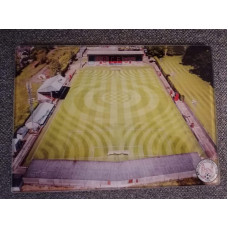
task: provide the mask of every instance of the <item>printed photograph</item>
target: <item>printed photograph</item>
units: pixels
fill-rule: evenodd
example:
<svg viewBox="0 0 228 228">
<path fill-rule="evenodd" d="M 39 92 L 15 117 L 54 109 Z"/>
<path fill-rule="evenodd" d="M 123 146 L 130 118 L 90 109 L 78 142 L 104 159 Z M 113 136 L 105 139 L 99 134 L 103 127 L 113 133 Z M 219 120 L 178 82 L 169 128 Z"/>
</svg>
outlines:
<svg viewBox="0 0 228 228">
<path fill-rule="evenodd" d="M 14 120 L 14 132 L 12 142 L 12 192 L 68 191 L 131 188 L 148 188 L 170 186 L 217 185 L 220 183 L 218 157 L 216 150 L 216 119 L 212 59 L 210 46 L 128 45 L 82 46 L 69 45 L 65 46 L 52 45 L 28 46 L 22 46 L 16 47 L 15 56 Z"/>
</svg>

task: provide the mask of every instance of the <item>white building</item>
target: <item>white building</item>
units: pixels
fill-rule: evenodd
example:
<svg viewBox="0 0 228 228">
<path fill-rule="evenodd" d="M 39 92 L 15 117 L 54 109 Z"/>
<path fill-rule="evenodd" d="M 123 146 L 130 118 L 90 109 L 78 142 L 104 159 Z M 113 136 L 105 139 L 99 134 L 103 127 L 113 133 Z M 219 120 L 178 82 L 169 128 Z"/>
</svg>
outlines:
<svg viewBox="0 0 228 228">
<path fill-rule="evenodd" d="M 28 132 L 28 128 L 26 126 L 22 126 L 24 127 L 19 128 L 17 132 L 17 138 L 23 140 L 23 139 L 27 133 Z"/>
<path fill-rule="evenodd" d="M 26 121 L 25 125 L 28 129 L 32 129 L 36 130 L 40 126 L 44 124 L 46 120 L 49 116 L 54 107 L 54 104 L 48 103 L 49 102 L 44 102 L 40 104 L 37 107 L 30 116 L 28 120 Z"/>
<path fill-rule="evenodd" d="M 12 143 L 12 150 L 13 154 L 17 152 L 21 149 L 23 145 L 21 140 L 17 138 L 13 138 Z"/>
<path fill-rule="evenodd" d="M 45 102 L 45 101 L 49 102 L 53 100 L 53 98 L 59 98 L 63 89 L 63 87 L 66 81 L 66 79 L 60 75 L 56 75 L 56 76 L 50 78 L 46 80 L 45 81 L 40 87 L 37 91 L 37 95 L 39 103 L 40 102 Z"/>
</svg>

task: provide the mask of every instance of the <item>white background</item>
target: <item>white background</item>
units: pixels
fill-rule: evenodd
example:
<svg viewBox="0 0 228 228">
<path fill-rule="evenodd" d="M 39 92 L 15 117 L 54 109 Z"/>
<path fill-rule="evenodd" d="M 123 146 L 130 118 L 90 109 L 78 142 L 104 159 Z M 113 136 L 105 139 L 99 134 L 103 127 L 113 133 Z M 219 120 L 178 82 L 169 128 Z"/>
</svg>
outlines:
<svg viewBox="0 0 228 228">
<path fill-rule="evenodd" d="M 181 29 L 227 29 L 227 8 L 224 3 L 226 1 L 215 1 L 209 0 L 205 1 L 195 0 L 186 1 L 182 0 L 136 0 L 125 1 L 123 0 L 95 0 L 91 1 L 87 0 L 52 0 L 54 1 L 42 0 L 35 1 L 27 0 L 22 0 L 16 1 L 9 0 L 5 1 L 1 1 L 0 20 L 0 28 L 4 29 L 8 28 L 17 29 L 47 28 L 72 29 L 122 29 L 126 28 L 131 29 L 166 29 L 170 28 Z M 114 228 L 127 227 L 136 227 L 140 228 L 152 227 L 156 228 L 165 227 L 185 228 L 192 227 L 225 227 L 227 224 L 227 200 L 72 200 L 0 200 L 0 226 L 5 228 L 10 227 L 37 227 L 41 228 L 48 227 L 59 227 L 63 228 L 78 227 L 88 227 L 92 228 L 99 227 Z"/>
<path fill-rule="evenodd" d="M 152 29 L 184 28 L 188 29 L 195 28 L 216 28 L 221 29 L 227 27 L 227 8 L 225 4 L 226 0 L 204 0 L 206 1 L 194 0 L 187 1 L 181 0 L 95 0 L 40 0 L 36 1 L 26 0 L 1 0 L 0 24 L 2 28 L 71 28 L 73 29 L 78 28 L 85 29 L 94 28 L 98 29 L 105 28 L 117 28 L 121 29 L 126 28 L 138 29 L 139 28 Z"/>
</svg>

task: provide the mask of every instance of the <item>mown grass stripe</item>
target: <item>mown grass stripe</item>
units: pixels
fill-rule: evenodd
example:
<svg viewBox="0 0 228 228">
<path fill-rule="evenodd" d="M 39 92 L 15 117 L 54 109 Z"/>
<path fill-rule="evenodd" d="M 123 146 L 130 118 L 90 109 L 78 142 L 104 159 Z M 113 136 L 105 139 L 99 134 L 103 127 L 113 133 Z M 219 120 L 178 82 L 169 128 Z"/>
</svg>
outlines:
<svg viewBox="0 0 228 228">
<path fill-rule="evenodd" d="M 164 90 L 154 71 L 149 67 L 119 67 L 121 71 L 114 71 L 109 67 L 87 67 L 81 70 L 73 82 L 71 89 L 51 124 L 39 146 L 35 151 L 35 158 L 70 159 L 120 161 L 118 160 L 134 159 L 151 156 L 161 156 L 167 154 L 183 153 L 192 152 L 191 149 L 200 153 L 201 149 L 191 132 L 171 100 Z M 131 156 L 107 156 L 107 151 L 111 149 L 117 149 L 120 148 L 132 151 Z M 128 102 L 127 94 L 135 97 Z"/>
</svg>

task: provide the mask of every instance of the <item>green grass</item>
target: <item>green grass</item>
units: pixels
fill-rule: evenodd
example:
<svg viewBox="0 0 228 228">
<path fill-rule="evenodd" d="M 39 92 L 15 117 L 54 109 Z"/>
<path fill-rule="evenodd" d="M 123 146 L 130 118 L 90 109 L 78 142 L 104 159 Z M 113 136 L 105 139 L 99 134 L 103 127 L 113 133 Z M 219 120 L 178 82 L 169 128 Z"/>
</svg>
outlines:
<svg viewBox="0 0 228 228">
<path fill-rule="evenodd" d="M 31 77 L 42 69 L 45 65 L 45 64 L 40 65 L 35 68 L 32 63 L 23 69 L 22 73 L 15 78 L 15 95 L 14 116 L 14 130 L 23 125 L 24 121 L 28 118 L 30 114 L 29 107 L 28 98 L 29 100 L 28 93 L 26 87 L 26 82 L 28 82 Z M 36 92 L 39 87 L 40 87 L 41 83 L 33 83 L 32 86 L 32 97 L 36 99 Z M 37 101 L 34 102 L 34 108 L 37 104 Z"/>
<path fill-rule="evenodd" d="M 198 143 L 173 102 L 164 89 L 152 68 L 148 67 L 134 67 L 119 67 L 120 71 L 114 70 L 110 67 L 87 67 L 82 70 L 75 77 L 71 88 L 66 98 L 62 103 L 49 126 L 46 132 L 44 132 L 41 139 L 35 144 L 26 161 L 26 165 L 33 159 L 59 159 L 82 160 L 116 161 L 128 159 L 135 159 L 156 156 L 169 155 L 193 152 L 203 153 Z M 111 150 L 128 150 L 130 155 L 106 155 Z"/>
<path fill-rule="evenodd" d="M 72 56 L 72 55 L 77 53 L 80 47 L 74 46 L 58 46 L 52 51 L 46 54 L 48 59 L 49 63 L 40 64 L 36 67 L 34 67 L 34 62 L 30 63 L 29 65 L 24 68 L 20 75 L 15 78 L 15 95 L 14 118 L 14 132 L 18 128 L 24 124 L 25 120 L 29 117 L 30 113 L 28 99 L 28 93 L 26 87 L 26 83 L 30 80 L 32 76 L 39 72 L 43 67 L 48 66 L 49 68 L 48 77 L 52 77 L 56 74 L 56 70 L 54 66 L 52 66 L 53 60 L 58 62 L 61 70 L 67 67 Z M 36 101 L 37 95 L 37 89 L 41 86 L 42 82 L 38 82 L 36 83 L 32 83 L 32 97 L 35 98 L 34 107 L 38 104 L 37 99 Z M 40 59 L 46 55 L 42 49 L 38 52 L 37 57 L 40 61 Z"/>
<path fill-rule="evenodd" d="M 189 70 L 193 67 L 180 64 L 182 60 L 181 61 L 182 56 L 167 56 L 159 60 L 159 63 L 163 69 L 167 74 L 174 74 L 169 77 L 171 81 L 180 93 L 185 96 L 185 101 L 188 105 L 192 111 L 204 127 L 214 142 L 216 143 L 216 136 L 215 115 L 215 110 L 214 91 L 212 86 L 208 82 L 204 81 L 197 75 L 189 73 Z M 197 103 L 192 102 L 195 99 Z"/>
</svg>

